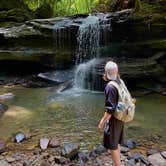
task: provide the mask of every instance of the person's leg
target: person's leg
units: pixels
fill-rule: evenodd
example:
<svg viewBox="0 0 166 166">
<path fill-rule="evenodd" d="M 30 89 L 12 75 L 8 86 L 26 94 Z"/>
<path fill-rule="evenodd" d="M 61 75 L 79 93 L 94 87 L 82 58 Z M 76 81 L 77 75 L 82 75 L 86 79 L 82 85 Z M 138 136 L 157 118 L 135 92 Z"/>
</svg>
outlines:
<svg viewBox="0 0 166 166">
<path fill-rule="evenodd" d="M 113 166 L 121 166 L 120 153 L 120 146 L 118 143 L 118 149 L 114 150 L 111 150 L 111 153 L 113 162 Z"/>
</svg>

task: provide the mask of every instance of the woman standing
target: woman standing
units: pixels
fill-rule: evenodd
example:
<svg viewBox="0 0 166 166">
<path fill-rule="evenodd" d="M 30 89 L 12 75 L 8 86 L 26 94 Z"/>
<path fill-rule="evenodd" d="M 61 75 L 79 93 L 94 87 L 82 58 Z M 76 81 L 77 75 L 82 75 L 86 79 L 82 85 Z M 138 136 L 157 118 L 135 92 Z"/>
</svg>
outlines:
<svg viewBox="0 0 166 166">
<path fill-rule="evenodd" d="M 108 122 L 109 130 L 109 137 L 105 137 L 105 134 L 103 141 L 104 141 L 104 145 L 106 148 L 111 150 L 111 153 L 114 166 L 119 166 L 121 165 L 120 154 L 120 144 L 122 144 L 123 140 L 124 122 L 121 121 L 115 118 L 114 115 L 115 109 L 118 103 L 118 97 L 119 99 L 118 90 L 111 84 L 109 84 L 109 81 L 116 81 L 119 85 L 120 83 L 120 78 L 118 72 L 118 68 L 117 64 L 111 61 L 110 61 L 106 63 L 105 68 L 105 73 L 103 77 L 104 80 L 108 82 L 105 88 L 105 111 L 104 115 L 101 120 L 98 126 L 99 129 L 102 130 L 106 122 L 107 124 Z"/>
</svg>

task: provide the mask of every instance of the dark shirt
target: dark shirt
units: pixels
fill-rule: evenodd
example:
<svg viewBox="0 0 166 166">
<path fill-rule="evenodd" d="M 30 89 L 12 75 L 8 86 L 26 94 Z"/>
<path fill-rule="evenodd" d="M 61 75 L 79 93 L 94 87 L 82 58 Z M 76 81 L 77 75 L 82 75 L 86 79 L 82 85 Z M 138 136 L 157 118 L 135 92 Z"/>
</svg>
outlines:
<svg viewBox="0 0 166 166">
<path fill-rule="evenodd" d="M 112 84 L 108 84 L 108 82 L 105 88 L 105 92 L 104 90 L 105 94 L 105 106 L 106 112 L 107 112 L 112 115 L 114 114 L 116 106 L 117 106 L 118 102 L 119 94 L 118 96 L 118 91 Z"/>
</svg>

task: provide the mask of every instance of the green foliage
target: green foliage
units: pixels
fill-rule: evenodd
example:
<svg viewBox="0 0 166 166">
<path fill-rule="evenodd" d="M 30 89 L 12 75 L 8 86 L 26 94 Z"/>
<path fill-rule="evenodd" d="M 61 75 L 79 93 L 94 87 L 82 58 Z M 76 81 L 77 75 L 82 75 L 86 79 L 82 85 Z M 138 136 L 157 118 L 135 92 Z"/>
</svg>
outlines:
<svg viewBox="0 0 166 166">
<path fill-rule="evenodd" d="M 54 11 L 54 14 L 52 15 L 57 16 L 70 15 L 79 14 L 90 13 L 95 6 L 99 3 L 99 0 L 26 0 L 26 2 L 30 9 L 34 11 L 41 7 L 44 4 L 49 4 L 51 9 Z"/>
</svg>

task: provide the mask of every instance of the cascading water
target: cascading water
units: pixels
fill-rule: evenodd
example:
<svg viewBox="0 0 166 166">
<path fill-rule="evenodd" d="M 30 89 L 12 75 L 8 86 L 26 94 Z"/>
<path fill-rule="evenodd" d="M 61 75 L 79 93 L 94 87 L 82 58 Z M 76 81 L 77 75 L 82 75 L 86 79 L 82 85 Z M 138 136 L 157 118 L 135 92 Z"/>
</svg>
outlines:
<svg viewBox="0 0 166 166">
<path fill-rule="evenodd" d="M 77 38 L 77 42 L 76 59 L 76 64 L 79 64 L 83 62 L 85 58 L 86 59 L 91 59 L 97 57 L 99 44 L 100 34 L 99 18 L 95 16 L 91 16 L 91 15 L 84 19 L 84 20 L 79 28 Z"/>
<path fill-rule="evenodd" d="M 83 18 L 79 18 L 72 22 L 72 25 L 79 27 L 78 31 L 77 32 L 77 47 L 75 53 L 75 61 L 76 67 L 75 65 L 74 80 L 74 87 L 81 89 L 99 89 L 94 86 L 97 86 L 97 84 L 101 84 L 101 78 L 97 77 L 96 78 L 96 74 L 98 69 L 99 68 L 95 66 L 99 66 L 98 61 L 101 56 L 100 53 L 99 46 L 101 43 L 105 45 L 106 44 L 110 41 L 110 37 L 107 32 L 111 30 L 111 26 L 110 19 L 108 19 L 109 15 L 108 14 L 98 13 L 100 14 L 92 15 L 87 16 L 89 17 Z M 64 43 L 69 43 L 66 41 L 69 41 L 71 46 L 71 36 L 73 36 L 74 35 L 69 32 L 67 27 L 71 24 L 71 20 L 61 20 L 54 26 L 54 30 L 53 32 L 56 51 L 59 50 L 64 49 L 63 47 Z"/>
<path fill-rule="evenodd" d="M 76 53 L 76 64 L 77 64 L 75 72 L 75 87 L 79 88 L 94 89 L 98 89 L 96 85 L 101 84 L 101 80 L 100 78 L 95 76 L 94 73 L 97 73 L 97 69 L 96 67 L 98 64 L 100 56 L 99 50 L 100 36 L 100 32 L 103 32 L 104 43 L 105 45 L 107 40 L 108 42 L 108 36 L 109 35 L 105 36 L 106 29 L 110 31 L 111 24 L 106 17 L 108 16 L 101 14 L 97 17 L 98 16 L 90 16 L 86 19 L 84 24 L 79 28 L 77 40 L 78 44 L 78 47 Z M 85 60 L 83 59 L 89 59 L 89 61 L 84 63 L 81 63 Z"/>
<path fill-rule="evenodd" d="M 77 88 L 83 88 L 92 89 L 90 88 L 91 86 L 91 85 L 89 81 L 92 80 L 90 81 L 94 81 L 93 79 L 95 78 L 91 77 L 90 79 L 89 73 L 90 75 L 89 71 L 94 69 L 94 65 L 97 63 L 97 59 L 93 59 L 85 63 L 79 64 L 76 68 L 75 73 L 75 77 L 74 81 L 76 89 Z"/>
</svg>

